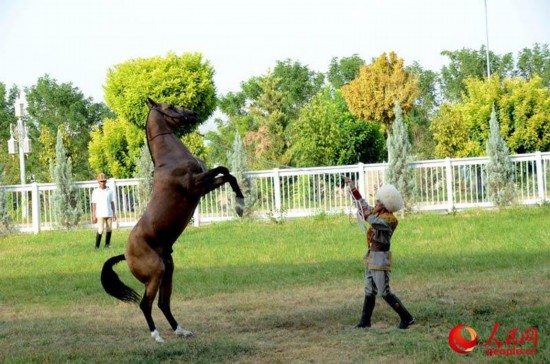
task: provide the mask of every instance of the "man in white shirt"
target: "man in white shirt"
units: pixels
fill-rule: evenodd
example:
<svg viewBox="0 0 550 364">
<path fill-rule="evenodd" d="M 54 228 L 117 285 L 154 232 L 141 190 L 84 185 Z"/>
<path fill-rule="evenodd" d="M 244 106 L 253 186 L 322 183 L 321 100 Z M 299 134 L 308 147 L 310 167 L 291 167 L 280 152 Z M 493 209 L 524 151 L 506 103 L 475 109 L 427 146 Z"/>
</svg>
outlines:
<svg viewBox="0 0 550 364">
<path fill-rule="evenodd" d="M 104 229 L 106 232 L 105 248 L 110 248 L 110 243 L 112 231 L 112 222 L 116 220 L 115 206 L 114 205 L 112 190 L 106 186 L 107 178 L 104 173 L 101 173 L 96 177 L 100 187 L 95 189 L 92 194 L 91 204 L 92 208 L 92 222 L 97 224 L 97 228 L 95 248 L 99 249 Z"/>
</svg>

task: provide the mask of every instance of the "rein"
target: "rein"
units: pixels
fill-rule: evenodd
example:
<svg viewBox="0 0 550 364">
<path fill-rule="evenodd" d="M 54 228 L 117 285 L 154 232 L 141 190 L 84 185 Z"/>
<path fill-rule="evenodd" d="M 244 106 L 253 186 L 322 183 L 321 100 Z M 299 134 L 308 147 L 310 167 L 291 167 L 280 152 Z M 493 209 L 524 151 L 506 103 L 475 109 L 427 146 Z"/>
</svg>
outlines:
<svg viewBox="0 0 550 364">
<path fill-rule="evenodd" d="M 167 131 L 165 132 L 161 132 L 149 138 L 148 137 L 148 141 L 152 141 L 157 137 L 161 135 L 173 134 L 173 132 L 171 131 Z"/>
<path fill-rule="evenodd" d="M 367 230 L 365 222 L 365 218 L 362 207 L 359 201 L 355 199 L 352 192 L 350 187 L 348 185 L 347 189 L 350 196 L 352 200 L 353 206 L 354 204 L 357 211 L 356 214 L 356 220 L 358 227 L 362 234 L 365 234 Z M 351 225 L 352 213 L 352 206 L 350 206 L 348 217 Z"/>
<path fill-rule="evenodd" d="M 351 198 L 352 203 L 349 208 L 348 217 L 350 224 L 352 223 L 352 217 L 353 213 L 352 211 L 353 205 L 356 209 L 356 220 L 358 227 L 362 234 L 365 234 L 367 230 L 365 219 L 365 217 L 361 203 L 357 200 L 355 198 L 352 191 L 351 187 L 349 185 L 345 188 L 349 194 Z M 341 178 L 345 177 L 342 174 Z"/>
</svg>

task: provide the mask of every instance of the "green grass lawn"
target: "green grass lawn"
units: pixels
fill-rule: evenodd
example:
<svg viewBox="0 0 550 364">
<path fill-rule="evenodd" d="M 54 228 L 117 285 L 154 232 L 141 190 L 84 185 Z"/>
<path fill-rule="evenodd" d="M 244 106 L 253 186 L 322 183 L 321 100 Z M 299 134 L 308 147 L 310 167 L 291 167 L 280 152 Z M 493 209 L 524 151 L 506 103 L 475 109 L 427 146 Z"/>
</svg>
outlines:
<svg viewBox="0 0 550 364">
<path fill-rule="evenodd" d="M 103 292 L 99 278 L 102 265 L 111 256 L 122 253 L 129 230 L 114 231 L 111 250 L 93 250 L 95 231 L 46 232 L 36 235 L 15 234 L 0 236 L 0 363 L 57 362 L 154 363 L 163 362 L 234 363 L 341 362 L 345 363 L 382 362 L 404 363 L 461 362 L 550 362 L 548 317 L 550 310 L 550 207 L 538 207 L 491 211 L 471 210 L 454 215 L 436 214 L 417 214 L 401 219 L 392 244 L 393 257 L 392 288 L 417 319 L 418 324 L 405 331 L 394 329 L 399 317 L 379 298 L 373 316 L 373 328 L 366 330 L 354 329 L 362 308 L 365 238 L 347 216 L 320 216 L 277 223 L 238 221 L 188 229 L 174 246 L 175 278 L 172 309 L 181 326 L 196 333 L 195 339 L 176 338 L 156 305 L 153 313 L 158 329 L 166 342 L 158 345 L 150 336 L 139 307 L 118 301 Z M 481 343 L 468 356 L 455 353 L 448 345 L 448 333 L 457 324 L 466 324 L 477 332 Z M 538 330 L 538 343 L 506 344 L 509 330 L 517 329 L 516 338 L 533 326 Z M 488 357 L 486 349 L 537 349 L 536 354 Z M 129 274 L 126 262 L 115 266 L 122 280 L 142 294 L 144 288 Z M 500 325 L 495 338 L 505 344 L 499 348 L 493 342 L 488 346 L 481 345 L 489 340 L 496 322 Z"/>
</svg>

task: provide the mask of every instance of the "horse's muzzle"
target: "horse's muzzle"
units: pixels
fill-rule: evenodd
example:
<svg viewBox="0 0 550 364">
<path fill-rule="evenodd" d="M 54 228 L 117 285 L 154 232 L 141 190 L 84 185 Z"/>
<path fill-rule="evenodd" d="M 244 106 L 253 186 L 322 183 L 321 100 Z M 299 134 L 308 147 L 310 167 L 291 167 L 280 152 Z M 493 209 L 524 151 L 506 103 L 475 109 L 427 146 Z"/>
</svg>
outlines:
<svg viewBox="0 0 550 364">
<path fill-rule="evenodd" d="M 185 124 L 193 124 L 197 123 L 198 119 L 198 117 L 196 113 L 192 111 L 188 110 L 185 110 L 182 114 L 182 118 L 181 116 L 180 121 Z"/>
</svg>

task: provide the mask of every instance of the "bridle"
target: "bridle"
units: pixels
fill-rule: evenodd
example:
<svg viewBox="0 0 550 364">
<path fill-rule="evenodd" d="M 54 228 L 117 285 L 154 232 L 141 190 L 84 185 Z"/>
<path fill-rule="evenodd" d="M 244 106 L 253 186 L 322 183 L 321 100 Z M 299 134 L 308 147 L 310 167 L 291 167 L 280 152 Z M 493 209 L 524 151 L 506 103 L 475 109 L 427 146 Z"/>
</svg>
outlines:
<svg viewBox="0 0 550 364">
<path fill-rule="evenodd" d="M 153 141 L 156 137 L 163 135 L 173 134 L 173 130 L 168 130 L 162 131 L 152 136 L 149 136 L 148 133 L 148 128 L 146 127 L 147 140 L 149 141 Z M 150 109 L 149 113 L 153 110 L 157 111 L 158 112 L 164 116 L 166 117 L 169 115 L 167 115 L 159 109 L 155 107 Z M 147 118 L 148 121 L 149 117 L 149 115 Z"/>
<path fill-rule="evenodd" d="M 148 137 L 148 141 L 152 141 L 157 137 L 162 135 L 173 134 L 173 131 L 168 131 L 164 132 L 161 132 L 149 138 Z"/>
</svg>

